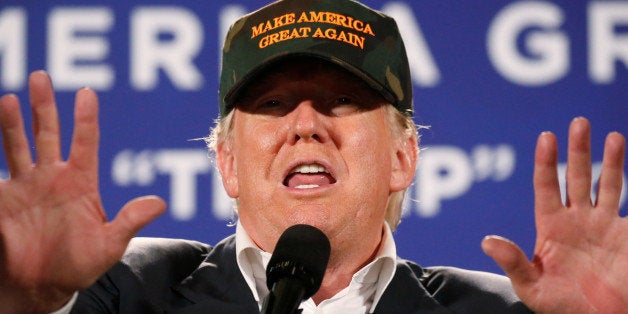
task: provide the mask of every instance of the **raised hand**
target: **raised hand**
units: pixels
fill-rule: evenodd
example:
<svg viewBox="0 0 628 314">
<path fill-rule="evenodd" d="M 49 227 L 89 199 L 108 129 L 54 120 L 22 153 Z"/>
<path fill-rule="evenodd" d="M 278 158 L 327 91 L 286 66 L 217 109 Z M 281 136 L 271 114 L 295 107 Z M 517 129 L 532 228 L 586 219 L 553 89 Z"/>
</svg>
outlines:
<svg viewBox="0 0 628 314">
<path fill-rule="evenodd" d="M 75 123 L 70 154 L 67 161 L 62 160 L 60 150 L 60 131 L 53 91 L 48 75 L 42 71 L 31 74 L 29 81 L 30 98 L 33 114 L 34 143 L 37 160 L 33 163 L 21 113 L 19 101 L 15 95 L 6 95 L 0 99 L 0 120 L 3 144 L 10 173 L 10 180 L 0 182 L 0 303 L 4 312 L 47 312 L 61 307 L 78 290 L 89 286 L 121 257 L 131 237 L 141 228 L 155 218 L 165 210 L 165 203 L 159 198 L 152 196 L 135 199 L 126 204 L 113 221 L 108 222 L 102 207 L 98 186 L 98 102 L 96 94 L 90 88 L 77 91 L 75 105 Z"/>
<path fill-rule="evenodd" d="M 626 144 L 625 138 L 620 133 L 611 133 L 606 138 L 602 170 L 598 185 L 597 199 L 593 204 L 590 197 L 591 181 L 590 124 L 585 118 L 577 118 L 570 124 L 567 169 L 567 199 L 564 205 L 561 200 L 556 169 L 557 159 L 557 143 L 554 134 L 544 133 L 538 139 L 535 161 L 534 182 L 537 237 L 533 261 L 529 262 L 523 252 L 513 243 L 498 237 L 487 237 L 482 244 L 484 251 L 494 259 L 512 281 L 515 291 L 526 305 L 537 313 L 627 313 L 628 306 L 628 220 L 619 216 L 619 203 L 622 187 L 623 167 Z"/>
</svg>

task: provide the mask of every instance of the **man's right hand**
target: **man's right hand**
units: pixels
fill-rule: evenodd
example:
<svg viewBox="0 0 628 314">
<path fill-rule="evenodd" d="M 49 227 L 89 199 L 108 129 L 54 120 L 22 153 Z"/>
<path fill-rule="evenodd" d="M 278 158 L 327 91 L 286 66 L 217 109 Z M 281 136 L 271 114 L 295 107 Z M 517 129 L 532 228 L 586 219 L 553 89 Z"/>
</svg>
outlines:
<svg viewBox="0 0 628 314">
<path fill-rule="evenodd" d="M 67 161 L 62 160 L 61 153 L 59 121 L 50 78 L 44 71 L 33 72 L 29 79 L 30 98 L 33 116 L 34 145 L 37 159 L 33 162 L 31 151 L 25 132 L 19 101 L 15 95 L 6 95 L 0 99 L 0 122 L 2 133 L 2 140 L 10 173 L 10 180 L 0 180 L 0 301 L 1 311 L 34 313 L 54 311 L 64 305 L 76 291 L 90 286 L 122 256 L 128 243 L 137 231 L 165 211 L 165 202 L 158 197 L 150 196 L 134 199 L 124 206 L 114 220 L 108 222 L 102 206 L 98 186 L 98 102 L 96 94 L 91 89 L 82 89 L 76 93 L 75 110 L 75 122 L 71 148 Z"/>
</svg>

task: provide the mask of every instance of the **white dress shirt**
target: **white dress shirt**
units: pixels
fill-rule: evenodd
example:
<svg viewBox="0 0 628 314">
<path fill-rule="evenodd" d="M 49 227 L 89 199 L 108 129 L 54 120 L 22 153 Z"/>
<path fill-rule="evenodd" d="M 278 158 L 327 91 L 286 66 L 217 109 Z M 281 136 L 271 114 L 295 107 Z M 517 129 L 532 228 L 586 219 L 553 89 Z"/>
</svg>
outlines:
<svg viewBox="0 0 628 314">
<path fill-rule="evenodd" d="M 377 253 L 372 261 L 354 274 L 349 285 L 331 298 L 324 301 L 317 305 L 311 298 L 302 302 L 299 308 L 303 310 L 302 314 L 327 313 L 373 313 L 378 302 L 394 275 L 396 267 L 396 248 L 389 225 L 385 224 L 382 240 Z M 266 267 L 272 255 L 258 248 L 238 221 L 236 229 L 236 253 L 238 265 L 261 310 L 264 299 L 269 293 L 266 283 Z"/>
</svg>

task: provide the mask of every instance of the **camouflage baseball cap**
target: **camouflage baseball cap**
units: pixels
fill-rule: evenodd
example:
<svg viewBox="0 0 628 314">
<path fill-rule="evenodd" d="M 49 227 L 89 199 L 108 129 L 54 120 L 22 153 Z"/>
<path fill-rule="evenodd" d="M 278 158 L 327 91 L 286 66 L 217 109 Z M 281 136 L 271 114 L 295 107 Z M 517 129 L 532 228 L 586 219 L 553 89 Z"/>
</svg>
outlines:
<svg viewBox="0 0 628 314">
<path fill-rule="evenodd" d="M 238 94 L 247 83 L 258 74 L 284 58 L 297 56 L 321 58 L 340 66 L 363 80 L 404 114 L 413 115 L 412 88 L 408 61 L 404 45 L 396 23 L 392 18 L 352 0 L 280 0 L 242 17 L 231 26 L 224 44 L 219 94 L 221 116 L 225 116 L 232 110 Z"/>
</svg>

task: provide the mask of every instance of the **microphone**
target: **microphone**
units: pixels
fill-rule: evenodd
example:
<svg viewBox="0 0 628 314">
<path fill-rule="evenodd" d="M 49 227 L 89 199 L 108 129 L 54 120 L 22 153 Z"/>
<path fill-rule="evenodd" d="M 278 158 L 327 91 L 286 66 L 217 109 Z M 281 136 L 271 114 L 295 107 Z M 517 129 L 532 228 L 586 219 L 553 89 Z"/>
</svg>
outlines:
<svg viewBox="0 0 628 314">
<path fill-rule="evenodd" d="M 321 230 L 309 225 L 300 224 L 289 227 L 280 237 L 266 269 L 267 283 L 270 293 L 264 300 L 261 313 L 266 314 L 292 314 L 297 313 L 298 307 L 302 301 L 311 297 L 319 289 L 326 269 L 330 254 L 330 244 L 328 239 Z"/>
</svg>

